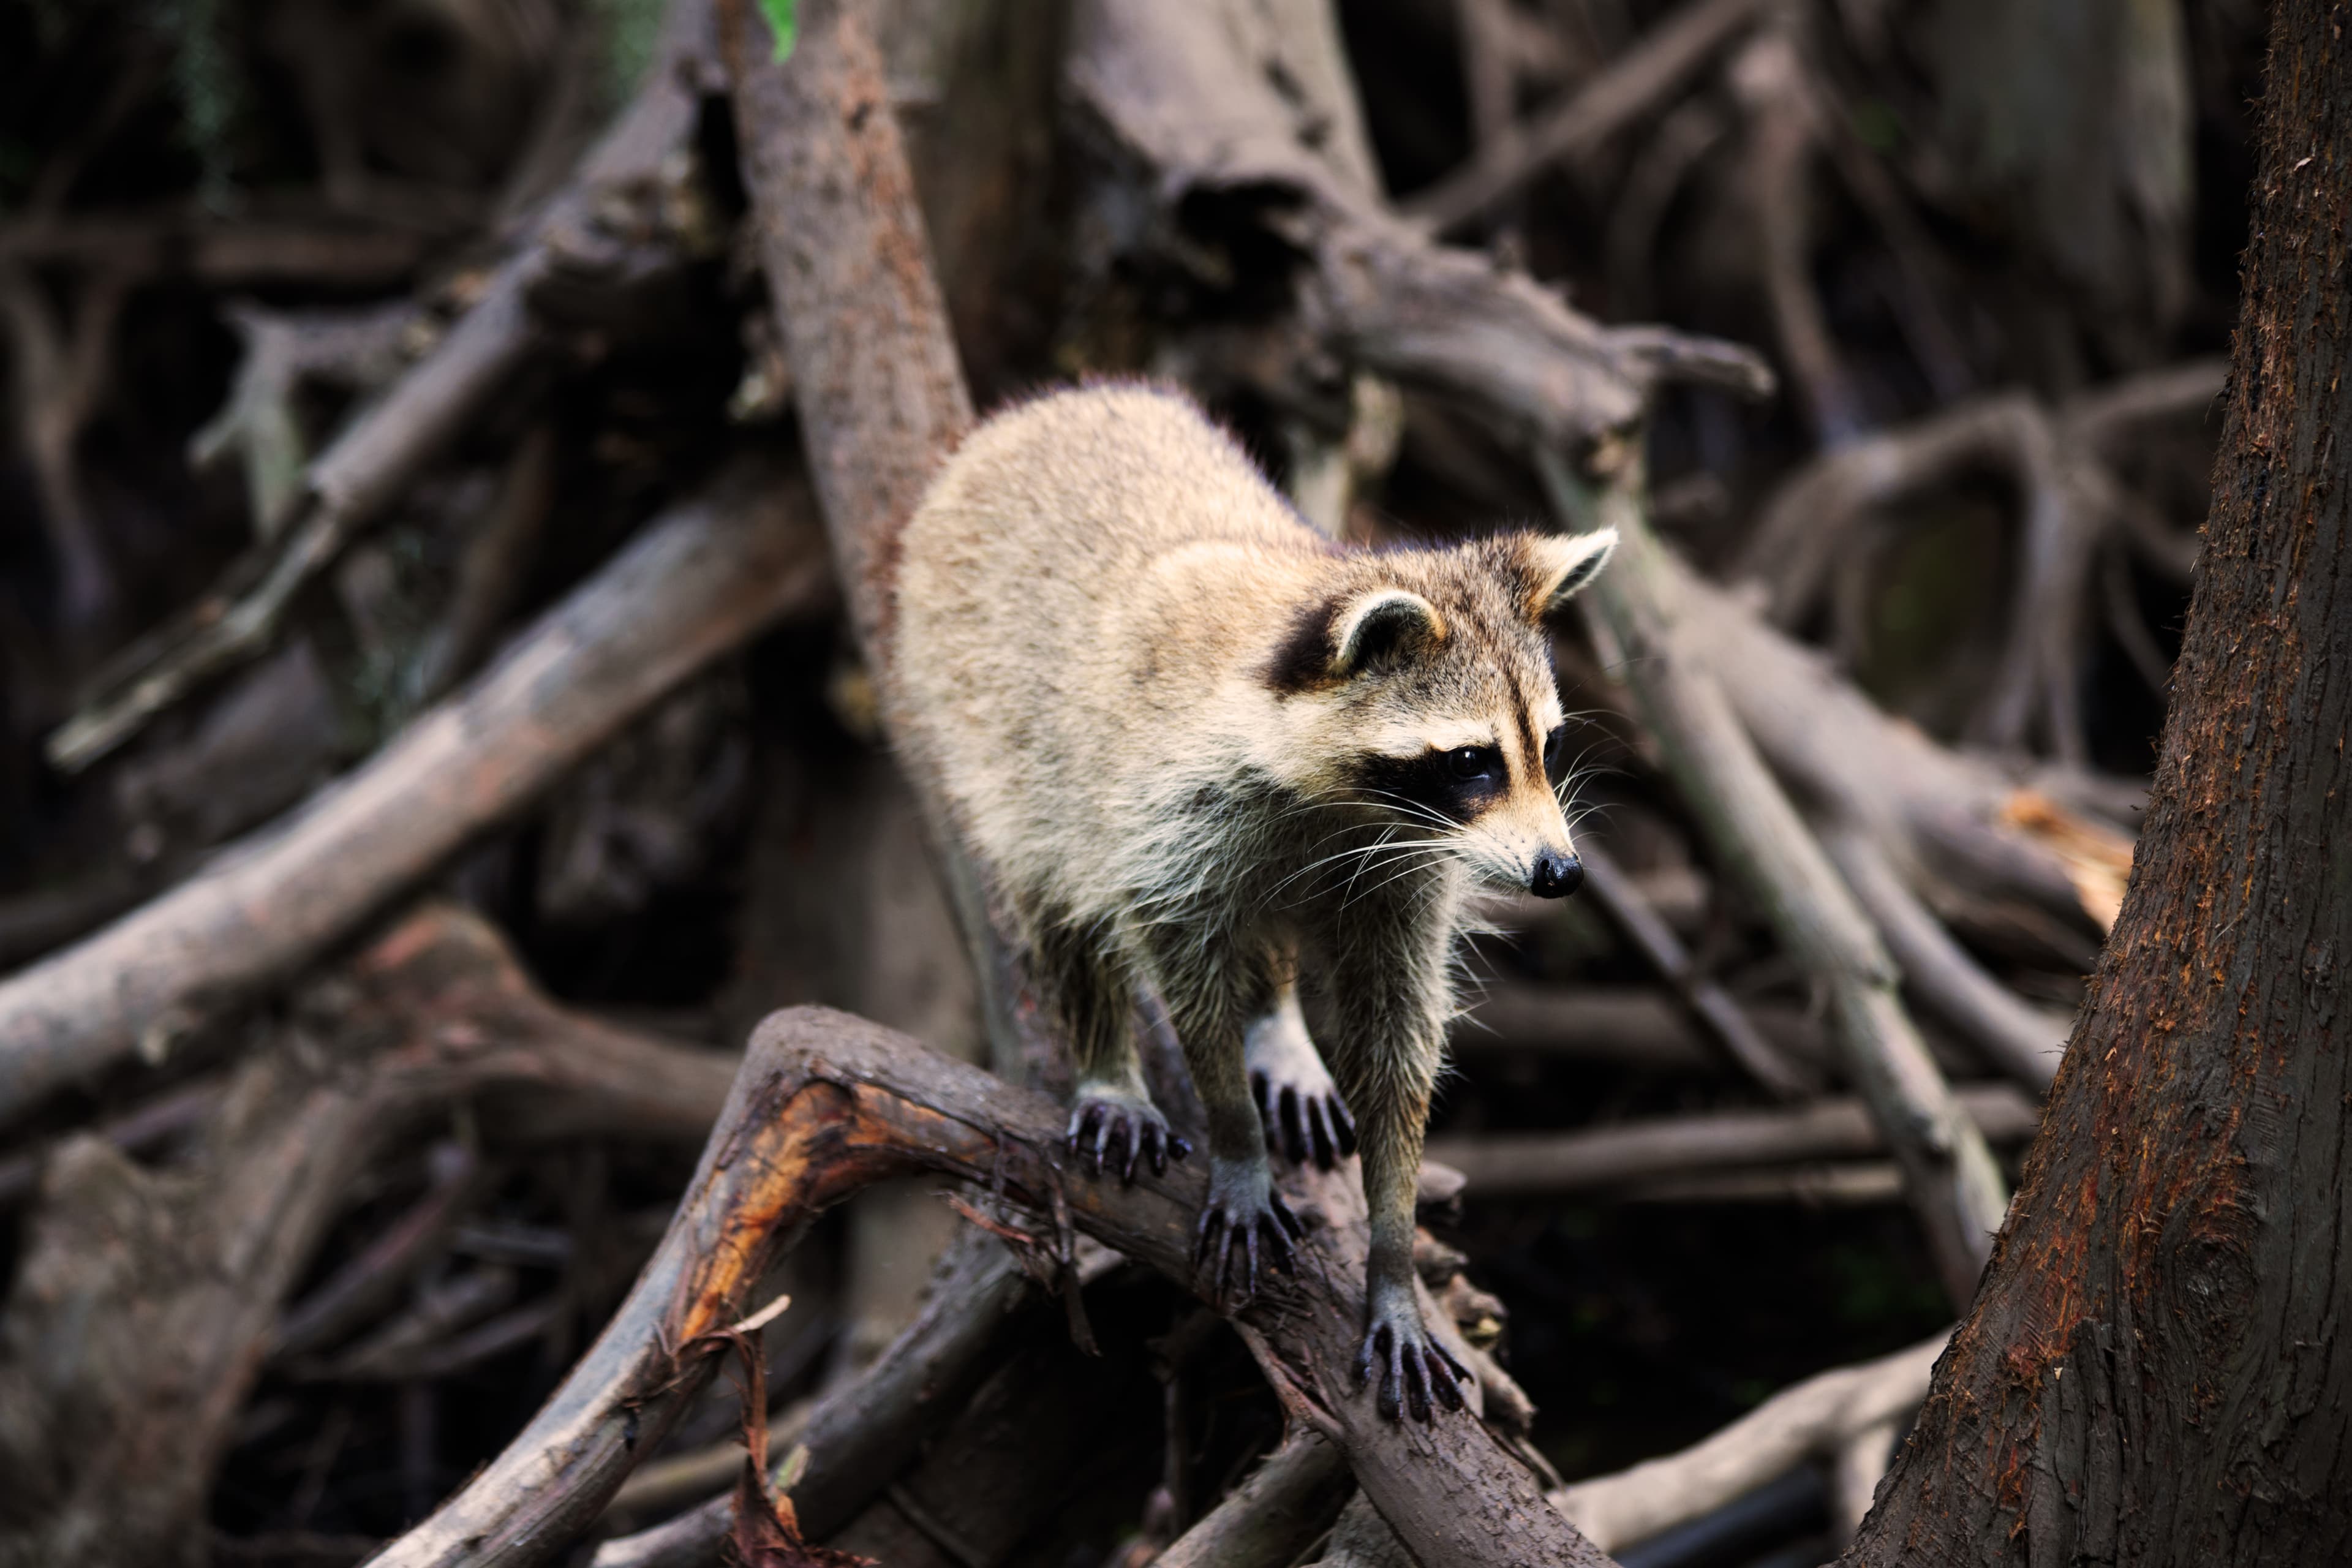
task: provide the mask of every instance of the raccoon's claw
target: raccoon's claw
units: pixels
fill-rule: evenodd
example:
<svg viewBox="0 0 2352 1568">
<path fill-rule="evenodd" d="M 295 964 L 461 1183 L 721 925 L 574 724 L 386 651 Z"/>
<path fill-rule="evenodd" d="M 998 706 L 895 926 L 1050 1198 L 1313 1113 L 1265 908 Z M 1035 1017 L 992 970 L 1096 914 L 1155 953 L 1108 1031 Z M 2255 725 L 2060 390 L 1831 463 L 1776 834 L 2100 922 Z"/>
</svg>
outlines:
<svg viewBox="0 0 2352 1568">
<path fill-rule="evenodd" d="M 1354 1121 L 1335 1089 L 1320 1091 L 1311 1084 L 1304 1090 L 1290 1082 L 1276 1086 L 1264 1071 L 1252 1071 L 1251 1084 L 1271 1152 L 1282 1155 L 1294 1164 L 1314 1163 L 1327 1172 L 1358 1149 Z"/>
<path fill-rule="evenodd" d="M 1429 1422 L 1433 1399 L 1450 1412 L 1463 1409 L 1465 1402 L 1456 1384 L 1470 1381 L 1471 1374 L 1422 1326 L 1415 1308 L 1408 1307 L 1404 1312 L 1376 1313 L 1360 1352 L 1357 1369 L 1360 1382 L 1370 1381 L 1378 1373 L 1377 1407 L 1383 1417 L 1395 1422 L 1407 1410 L 1417 1422 Z"/>
<path fill-rule="evenodd" d="M 1170 1157 L 1181 1161 L 1192 1152 L 1190 1142 L 1172 1132 L 1155 1108 L 1115 1099 L 1082 1096 L 1072 1113 L 1066 1136 L 1069 1154 L 1086 1159 L 1091 1174 L 1099 1177 L 1108 1166 L 1118 1173 L 1124 1184 L 1132 1185 L 1139 1159 L 1149 1163 L 1155 1175 L 1164 1174 Z M 1123 1163 L 1118 1157 L 1123 1149 Z"/>
<path fill-rule="evenodd" d="M 1205 1269 L 1208 1292 L 1218 1303 L 1236 1310 L 1255 1297 L 1260 1271 L 1262 1244 L 1265 1262 L 1286 1273 L 1296 1271 L 1295 1242 L 1303 1237 L 1303 1226 L 1271 1185 L 1270 1173 L 1262 1161 L 1253 1164 L 1220 1164 L 1213 1169 L 1210 1192 L 1197 1227 L 1193 1261 L 1196 1277 Z M 1228 1294 L 1228 1279 L 1236 1289 Z"/>
</svg>

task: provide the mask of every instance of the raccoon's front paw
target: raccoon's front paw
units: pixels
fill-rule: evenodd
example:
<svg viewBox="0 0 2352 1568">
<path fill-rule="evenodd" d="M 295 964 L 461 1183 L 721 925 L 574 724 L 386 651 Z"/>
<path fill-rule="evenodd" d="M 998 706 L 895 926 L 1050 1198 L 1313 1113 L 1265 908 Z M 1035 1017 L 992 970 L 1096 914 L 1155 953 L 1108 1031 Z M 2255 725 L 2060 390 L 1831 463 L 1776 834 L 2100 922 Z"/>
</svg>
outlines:
<svg viewBox="0 0 2352 1568">
<path fill-rule="evenodd" d="M 1455 1384 L 1469 1381 L 1471 1374 L 1425 1330 L 1418 1306 L 1408 1290 L 1384 1303 L 1376 1300 L 1368 1315 L 1368 1331 L 1357 1362 L 1360 1383 L 1378 1378 L 1377 1406 L 1381 1415 L 1394 1422 L 1408 1408 L 1414 1421 L 1430 1421 L 1432 1398 L 1452 1412 L 1464 1409 L 1465 1400 Z"/>
<path fill-rule="evenodd" d="M 1213 1160 L 1209 1192 L 1200 1217 L 1194 1253 L 1195 1274 L 1204 1274 L 1211 1297 L 1232 1310 L 1246 1304 L 1256 1293 L 1263 1244 L 1266 1262 L 1288 1273 L 1295 1266 L 1294 1242 L 1303 1235 L 1303 1226 L 1272 1186 L 1270 1167 L 1262 1156 L 1244 1161 Z M 1228 1294 L 1227 1278 L 1233 1277 L 1236 1289 Z"/>
<path fill-rule="evenodd" d="M 1251 1088 L 1271 1152 L 1299 1166 L 1310 1161 L 1327 1172 L 1357 1149 L 1356 1128 L 1332 1078 L 1310 1039 L 1294 999 L 1254 1026 L 1246 1040 L 1245 1054 Z"/>
<path fill-rule="evenodd" d="M 1169 1157 L 1182 1161 L 1191 1152 L 1189 1142 L 1172 1132 L 1164 1116 L 1147 1098 L 1115 1089 L 1081 1086 L 1073 1108 L 1067 1130 L 1067 1147 L 1073 1156 L 1084 1155 L 1093 1174 L 1100 1176 L 1107 1165 L 1118 1171 L 1124 1183 L 1132 1185 L 1139 1159 L 1148 1160 L 1155 1175 L 1164 1174 Z M 1123 1149 L 1124 1163 L 1118 1157 Z"/>
</svg>

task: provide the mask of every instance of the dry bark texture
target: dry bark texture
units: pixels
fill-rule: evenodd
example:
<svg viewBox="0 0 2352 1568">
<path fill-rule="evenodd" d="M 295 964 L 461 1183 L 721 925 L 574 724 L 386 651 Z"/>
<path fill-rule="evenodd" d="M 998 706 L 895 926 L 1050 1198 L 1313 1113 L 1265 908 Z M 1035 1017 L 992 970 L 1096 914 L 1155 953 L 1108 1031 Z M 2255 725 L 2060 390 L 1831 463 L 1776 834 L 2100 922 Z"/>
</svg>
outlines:
<svg viewBox="0 0 2352 1568">
<path fill-rule="evenodd" d="M 2343 287 L 2352 247 L 2352 7 L 2311 0 L 2277 8 L 2259 177 L 2224 439 L 2169 721 L 2131 884 L 2049 1113 L 1975 1310 L 1955 1336 L 1915 1434 L 1847 1563 L 2317 1563 L 2352 1557 L 2352 1360 L 2340 1353 L 2346 1258 L 2352 1258 L 2352 1061 L 2342 1001 L 2352 940 L 2352 496 L 2342 472 L 2352 441 L 2352 333 Z"/>
</svg>

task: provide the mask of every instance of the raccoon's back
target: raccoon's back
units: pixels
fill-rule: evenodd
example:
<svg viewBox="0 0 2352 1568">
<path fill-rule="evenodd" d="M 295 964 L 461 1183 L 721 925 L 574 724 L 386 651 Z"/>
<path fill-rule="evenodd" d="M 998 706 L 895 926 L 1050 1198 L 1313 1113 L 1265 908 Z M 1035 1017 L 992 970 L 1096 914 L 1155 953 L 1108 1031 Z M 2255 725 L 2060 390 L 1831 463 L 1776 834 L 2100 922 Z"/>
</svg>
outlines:
<svg viewBox="0 0 2352 1568">
<path fill-rule="evenodd" d="M 898 570 L 892 699 L 894 731 L 996 871 L 1017 886 L 1110 878 L 1107 851 L 1173 759 L 1198 758 L 1233 721 L 1220 697 L 1265 657 L 1324 548 L 1230 441 L 1181 397 L 1134 385 L 1065 392 L 1015 407 L 976 428 L 940 473 L 905 531 Z"/>
</svg>

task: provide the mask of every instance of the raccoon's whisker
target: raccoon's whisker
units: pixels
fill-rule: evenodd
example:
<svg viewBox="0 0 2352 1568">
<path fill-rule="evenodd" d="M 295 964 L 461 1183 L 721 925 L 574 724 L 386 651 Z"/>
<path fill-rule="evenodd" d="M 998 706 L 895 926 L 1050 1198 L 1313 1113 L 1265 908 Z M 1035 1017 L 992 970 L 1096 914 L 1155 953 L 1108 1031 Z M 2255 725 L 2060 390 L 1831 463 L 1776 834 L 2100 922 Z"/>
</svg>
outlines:
<svg viewBox="0 0 2352 1568">
<path fill-rule="evenodd" d="M 1323 857 L 1291 873 L 1273 887 L 1258 903 L 1260 909 L 1297 881 L 1325 867 L 1352 859 L 1360 862 L 1348 879 L 1349 886 L 1376 856 L 1391 858 L 1418 850 L 1446 848 L 1445 840 L 1423 837 L 1394 842 L 1394 836 L 1403 830 L 1403 825 L 1394 825 L 1383 830 L 1381 838 L 1372 844 L 1358 846 Z"/>
<path fill-rule="evenodd" d="M 1391 803 L 1392 808 L 1400 810 L 1411 818 L 1426 821 L 1451 830 L 1459 825 L 1423 804 L 1387 791 L 1367 789 L 1363 793 L 1369 797 Z"/>
<path fill-rule="evenodd" d="M 1342 900 L 1343 903 L 1351 900 L 1355 897 L 1368 898 L 1394 883 L 1412 875 L 1423 868 L 1423 863 L 1408 862 L 1380 882 L 1363 890 L 1360 896 L 1352 894 Z M 1430 859 L 1433 860 L 1437 858 L 1433 855 Z"/>
</svg>

